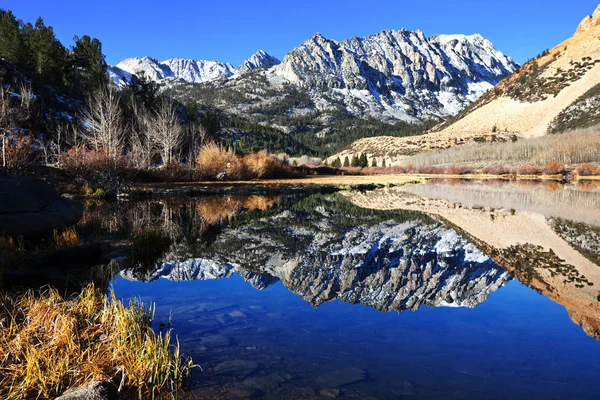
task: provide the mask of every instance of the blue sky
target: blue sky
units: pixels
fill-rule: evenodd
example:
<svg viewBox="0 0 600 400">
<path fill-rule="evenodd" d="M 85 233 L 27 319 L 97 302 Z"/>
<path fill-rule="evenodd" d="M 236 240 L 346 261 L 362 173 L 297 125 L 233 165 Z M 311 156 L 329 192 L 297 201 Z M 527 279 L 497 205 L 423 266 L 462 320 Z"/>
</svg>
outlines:
<svg viewBox="0 0 600 400">
<path fill-rule="evenodd" d="M 571 36 L 584 16 L 592 13 L 598 4 L 599 0 L 509 0 L 502 1 L 448 0 L 411 1 L 401 0 L 306 0 L 208 1 L 104 0 L 100 1 L 78 0 L 3 0 L 0 7 L 13 10 L 18 18 L 32 22 L 41 15 L 47 24 L 53 26 L 58 37 L 66 45 L 71 46 L 73 36 L 86 34 L 97 37 L 102 41 L 108 62 L 114 64 L 125 58 L 149 55 L 162 60 L 175 57 L 217 60 L 231 62 L 235 67 L 257 50 L 262 49 L 279 58 L 317 32 L 327 37 L 339 40 L 355 36 L 365 36 L 386 29 L 421 29 L 427 36 L 442 33 L 480 33 L 492 41 L 497 48 L 521 63 Z"/>
</svg>

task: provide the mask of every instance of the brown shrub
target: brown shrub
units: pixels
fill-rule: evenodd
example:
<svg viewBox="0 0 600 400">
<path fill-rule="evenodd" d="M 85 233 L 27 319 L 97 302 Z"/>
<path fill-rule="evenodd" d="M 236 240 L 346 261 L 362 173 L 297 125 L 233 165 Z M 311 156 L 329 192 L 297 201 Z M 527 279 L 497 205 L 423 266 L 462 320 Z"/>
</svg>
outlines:
<svg viewBox="0 0 600 400">
<path fill-rule="evenodd" d="M 510 173 L 510 169 L 505 166 L 501 165 L 495 165 L 491 166 L 484 167 L 481 172 L 484 174 L 491 175 L 506 175 Z"/>
<path fill-rule="evenodd" d="M 212 179 L 216 178 L 219 174 L 224 173 L 227 178 L 234 179 L 240 179 L 243 174 L 243 164 L 238 156 L 231 150 L 217 145 L 213 143 L 208 143 L 202 147 L 196 159 L 196 165 L 202 175 L 208 178 Z"/>
<path fill-rule="evenodd" d="M 86 146 L 74 146 L 62 155 L 60 161 L 64 170 L 75 173 L 84 174 L 95 171 L 107 171 L 126 170 L 129 166 L 126 157 L 122 156 L 115 158 L 109 157 L 109 151 L 88 149 Z"/>
<path fill-rule="evenodd" d="M 576 173 L 581 176 L 585 176 L 600 175 L 600 168 L 594 164 L 592 163 L 586 163 L 579 165 L 576 169 Z"/>
<path fill-rule="evenodd" d="M 277 177 L 286 175 L 287 169 L 284 165 L 283 162 L 274 156 L 269 154 L 265 151 L 260 151 L 260 152 L 247 155 L 243 157 L 242 162 L 247 178 L 253 179 L 256 178 L 260 179 Z"/>
<path fill-rule="evenodd" d="M 549 175 L 554 175 L 561 174 L 566 171 L 565 170 L 565 165 L 561 163 L 552 161 L 554 162 L 552 162 L 547 163 L 544 167 L 544 171 L 543 169 L 544 174 Z"/>
<path fill-rule="evenodd" d="M 36 161 L 38 154 L 36 150 L 36 144 L 31 136 L 22 136 L 11 142 L 12 141 L 7 140 L 6 153 L 6 164 L 9 169 L 19 170 L 27 166 Z M 1 148 L 1 141 L 0 146 Z"/>
<path fill-rule="evenodd" d="M 474 170 L 472 167 L 464 166 L 457 166 L 451 165 L 453 166 L 449 166 L 445 169 L 445 173 L 448 175 L 463 175 L 470 174 L 474 172 Z"/>
<path fill-rule="evenodd" d="M 428 165 L 424 165 L 422 166 L 416 167 L 414 171 L 417 173 L 423 174 L 438 175 L 444 174 L 444 169 L 441 167 L 434 166 Z"/>
<path fill-rule="evenodd" d="M 544 170 L 540 167 L 532 165 L 523 165 L 525 166 L 521 166 L 516 169 L 516 174 L 519 175 L 541 175 L 543 171 Z"/>
</svg>

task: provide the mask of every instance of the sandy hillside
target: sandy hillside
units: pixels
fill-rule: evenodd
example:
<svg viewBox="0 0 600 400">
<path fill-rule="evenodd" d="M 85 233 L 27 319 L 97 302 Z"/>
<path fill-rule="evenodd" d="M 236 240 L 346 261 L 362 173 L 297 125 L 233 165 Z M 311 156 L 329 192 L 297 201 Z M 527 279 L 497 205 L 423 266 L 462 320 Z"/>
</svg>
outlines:
<svg viewBox="0 0 600 400">
<path fill-rule="evenodd" d="M 559 114 L 592 88 L 600 83 L 600 5 L 594 13 L 583 20 L 573 36 L 525 65 L 517 72 L 498 84 L 496 88 L 489 92 L 455 121 L 439 131 L 416 137 L 395 138 L 391 137 L 378 137 L 361 139 L 355 142 L 347 149 L 329 158 L 328 162 L 333 162 L 336 158 L 366 153 L 370 163 L 374 157 L 380 166 L 384 158 L 387 166 L 395 164 L 408 156 L 427 151 L 433 151 L 477 141 L 510 140 L 512 136 L 525 137 L 533 137 L 545 135 Z"/>
</svg>

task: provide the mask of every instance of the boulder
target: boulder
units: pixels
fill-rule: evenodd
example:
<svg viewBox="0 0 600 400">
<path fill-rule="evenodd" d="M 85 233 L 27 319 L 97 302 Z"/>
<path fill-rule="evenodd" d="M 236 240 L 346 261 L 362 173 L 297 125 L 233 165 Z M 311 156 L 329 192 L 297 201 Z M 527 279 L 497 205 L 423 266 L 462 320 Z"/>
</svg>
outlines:
<svg viewBox="0 0 600 400">
<path fill-rule="evenodd" d="M 118 400 L 119 397 L 117 389 L 112 383 L 99 381 L 82 387 L 68 390 L 61 396 L 55 399 L 58 400 Z"/>
<path fill-rule="evenodd" d="M 49 185 L 40 179 L 30 177 L 14 175 L 0 175 L 0 234 L 5 234 L 10 236 L 29 235 L 36 235 L 50 232 L 54 229 L 59 229 L 77 223 L 83 214 L 83 209 L 81 205 L 73 200 L 61 197 L 59 193 Z"/>
</svg>

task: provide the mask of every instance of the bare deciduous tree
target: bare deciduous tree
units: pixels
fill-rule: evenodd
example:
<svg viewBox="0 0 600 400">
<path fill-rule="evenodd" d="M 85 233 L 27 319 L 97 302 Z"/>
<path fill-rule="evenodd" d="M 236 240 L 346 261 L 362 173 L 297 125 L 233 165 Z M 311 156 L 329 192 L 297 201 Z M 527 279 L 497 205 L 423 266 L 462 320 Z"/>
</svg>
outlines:
<svg viewBox="0 0 600 400">
<path fill-rule="evenodd" d="M 152 166 L 152 162 L 156 149 L 156 145 L 154 135 L 152 134 L 153 124 L 153 115 L 146 109 L 136 104 L 134 104 L 132 108 L 133 110 L 134 120 L 132 125 L 130 143 L 132 160 L 135 166 L 139 168 L 149 168 Z"/>
<path fill-rule="evenodd" d="M 167 99 L 163 99 L 156 113 L 151 119 L 151 124 L 149 128 L 149 132 L 153 142 L 155 143 L 161 157 L 163 165 L 168 165 L 175 160 L 174 154 L 183 141 L 183 131 L 177 114 L 173 104 Z"/>
<path fill-rule="evenodd" d="M 99 89 L 92 95 L 88 98 L 88 104 L 83 113 L 84 123 L 87 128 L 83 135 L 88 144 L 97 152 L 104 151 L 111 159 L 116 159 L 121 150 L 126 131 L 126 125 L 123 119 L 123 115 L 119 100 L 119 95 L 110 85 Z"/>
<path fill-rule="evenodd" d="M 5 169 L 8 165 L 7 154 L 7 148 L 9 139 L 13 131 L 22 127 L 23 123 L 28 119 L 31 114 L 33 102 L 35 98 L 31 86 L 25 83 L 21 85 L 18 96 L 12 93 L 10 87 L 5 87 L 2 81 L 0 81 L 0 138 L 2 142 L 2 165 Z"/>
</svg>

